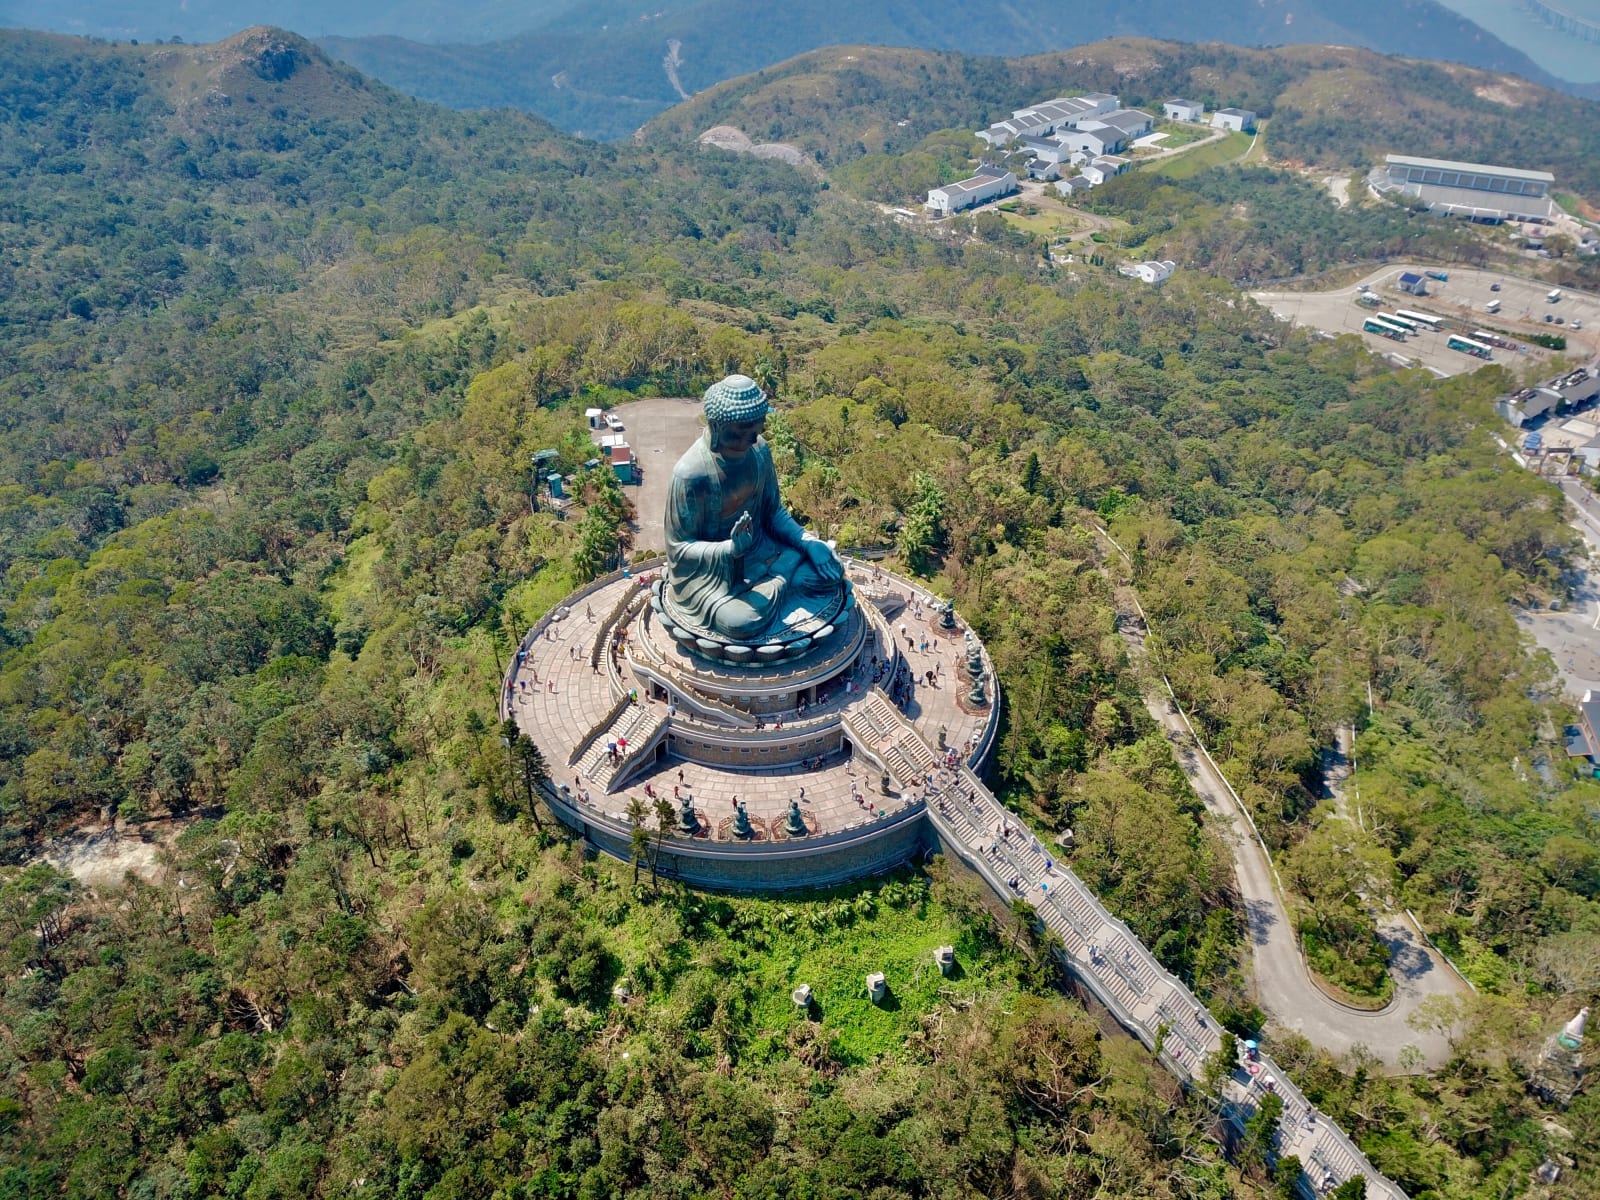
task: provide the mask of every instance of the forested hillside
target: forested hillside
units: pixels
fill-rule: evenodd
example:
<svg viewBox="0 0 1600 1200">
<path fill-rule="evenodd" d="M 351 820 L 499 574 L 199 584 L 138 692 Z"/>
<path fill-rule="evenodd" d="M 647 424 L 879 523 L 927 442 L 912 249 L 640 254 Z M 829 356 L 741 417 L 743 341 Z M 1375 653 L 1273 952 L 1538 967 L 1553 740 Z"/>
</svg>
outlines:
<svg viewBox="0 0 1600 1200">
<path fill-rule="evenodd" d="M 821 47 L 862 44 L 992 56 L 1057 51 L 1110 37 L 1145 36 L 1190 42 L 1265 45 L 1308 43 L 1366 46 L 1385 53 L 1463 63 L 1560 86 L 1529 59 L 1432 0 L 1356 1 L 1214 0 L 1204 4 L 1157 7 L 1125 0 L 1086 6 L 1031 0 L 984 8 L 934 7 L 897 0 L 866 5 L 817 0 L 775 6 L 753 0 L 702 0 L 642 15 L 601 6 L 582 17 L 570 13 L 547 25 L 522 27 L 504 41 L 469 46 L 459 37 L 442 46 L 390 37 L 329 38 L 323 42 L 330 52 L 410 93 L 456 107 L 516 106 L 541 113 L 562 126 L 605 138 L 620 138 L 681 98 L 663 63 L 673 45 L 676 79 L 689 95 Z M 937 106 L 945 99 L 931 94 L 923 99 Z"/>
<path fill-rule="evenodd" d="M 942 129 L 974 130 L 1040 99 L 1075 91 L 1103 90 L 1119 95 L 1124 105 L 1155 111 L 1170 96 L 1193 97 L 1212 107 L 1235 105 L 1270 118 L 1269 150 L 1276 159 L 1331 166 L 1370 165 L 1389 152 L 1481 160 L 1555 172 L 1558 188 L 1600 199 L 1600 109 L 1595 102 L 1482 70 L 1395 58 L 1342 46 L 1296 46 L 1273 50 L 1123 38 L 1056 53 L 1004 59 L 858 46 L 821 50 L 712 88 L 654 119 L 641 136 L 689 140 L 715 124 L 731 124 L 758 140 L 787 140 L 812 152 L 827 166 L 867 155 L 901 155 Z"/>
<path fill-rule="evenodd" d="M 1033 958 L 1029 930 L 938 864 L 827 894 L 748 900 L 693 895 L 630 865 L 586 858 L 520 790 L 494 717 L 499 664 L 522 630 L 618 547 L 618 489 L 582 475 L 584 405 L 633 395 L 690 394 L 735 368 L 773 380 L 780 400 L 770 433 L 790 504 L 845 546 L 894 541 L 897 565 L 932 578 L 985 635 L 1007 697 L 997 785 L 1044 837 L 1075 829 L 1074 866 L 1235 1031 L 1257 1030 L 1226 854 L 1203 824 L 1113 633 L 1113 596 L 1092 526 L 1108 525 L 1161 632 L 1157 655 L 1254 811 L 1319 943 L 1381 976 L 1364 895 L 1406 903 L 1480 986 L 1439 1075 L 1395 1080 L 1268 1035 L 1314 1100 L 1415 1196 L 1523 1195 L 1546 1152 L 1592 1172 L 1600 1103 L 1584 1095 L 1555 1123 L 1523 1085 L 1541 1030 L 1600 992 L 1600 786 L 1566 776 L 1548 667 L 1519 642 L 1510 603 L 1557 594 L 1570 540 L 1555 491 L 1510 465 L 1492 439 L 1498 368 L 1444 382 L 1390 371 L 1356 346 L 1290 335 L 1226 282 L 1192 271 L 1156 292 L 1100 271 L 1049 273 L 1030 241 L 990 222 L 967 244 L 922 237 L 787 167 L 658 143 L 610 148 L 575 142 L 524 116 L 438 111 L 359 78 L 294 37 L 263 29 L 215 47 L 113 47 L 28 35 L 0 35 L 4 264 L 0 328 L 0 1195 L 244 1197 L 1210 1197 L 1287 1195 L 1299 1176 L 1271 1168 L 1262 1125 L 1221 1153 L 1211 1091 L 1181 1095 L 1142 1049 L 1100 1029 Z M 49 835 L 108 827 L 134 837 L 179 825 L 158 880 L 91 889 L 33 859 Z M 1317 802 L 1316 756 L 1336 723 L 1355 719 L 1370 823 L 1355 830 Z M 580 482 L 572 520 L 529 509 L 529 453 L 552 445 Z M 864 962 L 896 971 L 896 1007 L 876 1009 L 859 996 Z M 787 992 L 801 980 L 819 987 L 819 1019 L 797 1018 Z M 955 943 L 963 977 L 943 981 L 928 950 Z"/>
</svg>

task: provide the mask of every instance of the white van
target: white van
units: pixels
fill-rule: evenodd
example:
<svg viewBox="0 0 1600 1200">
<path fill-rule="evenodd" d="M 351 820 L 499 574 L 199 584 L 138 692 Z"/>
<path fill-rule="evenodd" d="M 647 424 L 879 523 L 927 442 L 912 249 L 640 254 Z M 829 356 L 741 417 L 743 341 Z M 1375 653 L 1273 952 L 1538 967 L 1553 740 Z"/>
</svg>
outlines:
<svg viewBox="0 0 1600 1200">
<path fill-rule="evenodd" d="M 1546 299 L 1547 303 L 1556 303 L 1561 299 L 1562 293 L 1561 289 L 1553 289 L 1547 294 Z"/>
<path fill-rule="evenodd" d="M 1484 306 L 1486 311 L 1491 314 L 1499 312 L 1501 307 L 1501 301 L 1497 298 L 1488 301 Z"/>
</svg>

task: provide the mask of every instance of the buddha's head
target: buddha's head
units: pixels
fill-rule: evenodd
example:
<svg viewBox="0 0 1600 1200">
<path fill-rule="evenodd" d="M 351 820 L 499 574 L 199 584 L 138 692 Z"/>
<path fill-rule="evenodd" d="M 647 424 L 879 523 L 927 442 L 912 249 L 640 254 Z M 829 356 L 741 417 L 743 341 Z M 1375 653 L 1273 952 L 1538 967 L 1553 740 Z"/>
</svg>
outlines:
<svg viewBox="0 0 1600 1200">
<path fill-rule="evenodd" d="M 762 434 L 769 408 L 766 396 L 754 381 L 744 375 L 730 375 L 708 389 L 704 397 L 704 411 L 709 429 L 709 445 L 714 454 L 727 458 L 741 458 L 752 449 Z"/>
</svg>

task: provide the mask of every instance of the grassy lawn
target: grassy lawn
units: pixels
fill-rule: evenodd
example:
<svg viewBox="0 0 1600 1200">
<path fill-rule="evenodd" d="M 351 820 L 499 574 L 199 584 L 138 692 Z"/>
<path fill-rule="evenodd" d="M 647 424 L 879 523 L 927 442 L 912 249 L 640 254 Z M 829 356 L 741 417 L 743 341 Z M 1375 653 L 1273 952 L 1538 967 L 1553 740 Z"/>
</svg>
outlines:
<svg viewBox="0 0 1600 1200">
<path fill-rule="evenodd" d="M 1251 149 L 1252 135 L 1233 131 L 1221 139 L 1201 145 L 1192 150 L 1161 161 L 1144 168 L 1175 179 L 1189 178 L 1212 167 L 1238 161 Z"/>
<path fill-rule="evenodd" d="M 1571 193 L 1557 192 L 1551 195 L 1560 208 L 1569 215 L 1580 218 L 1585 217 L 1582 202 L 1577 195 Z"/>
<path fill-rule="evenodd" d="M 1022 209 L 1032 207 L 1038 210 L 1031 214 L 1025 211 L 1002 211 L 1001 215 L 1010 223 L 1027 232 L 1046 238 L 1077 233 L 1088 225 L 1078 213 L 1064 205 L 1056 202 L 1047 201 L 1039 204 L 1024 205 Z"/>
<path fill-rule="evenodd" d="M 1212 132 L 1209 126 L 1191 122 L 1156 121 L 1153 132 L 1161 133 L 1166 135 L 1159 144 L 1160 149 L 1170 149 L 1192 144 L 1205 139 Z"/>
<path fill-rule="evenodd" d="M 1257 130 L 1249 147 L 1241 160 L 1244 163 L 1259 163 L 1264 162 L 1266 155 L 1266 149 L 1267 121 L 1263 120 L 1258 123 Z"/>
<path fill-rule="evenodd" d="M 901 1052 L 929 1013 L 951 999 L 988 995 L 1007 1000 L 1018 993 L 1017 961 L 1003 942 L 1012 933 L 1009 920 L 979 933 L 936 898 L 921 875 L 905 870 L 885 879 L 783 899 L 696 895 L 685 902 L 694 916 L 684 923 L 680 903 L 668 894 L 656 901 L 627 901 L 623 885 L 632 869 L 605 860 L 603 874 L 611 880 L 610 901 L 620 910 L 609 937 L 623 974 L 646 984 L 651 1013 L 673 1025 L 681 1018 L 680 1009 L 711 976 L 742 995 L 752 1059 L 779 1058 L 794 1026 L 804 1020 L 795 1010 L 790 993 L 802 982 L 813 988 L 812 1019 L 837 1060 L 852 1067 Z M 868 1000 L 864 978 L 873 971 L 885 972 L 889 996 L 879 1005 Z M 935 947 L 954 946 L 957 964 L 950 977 L 943 976 L 932 958 Z M 673 938 L 682 922 L 697 930 L 682 941 Z"/>
</svg>

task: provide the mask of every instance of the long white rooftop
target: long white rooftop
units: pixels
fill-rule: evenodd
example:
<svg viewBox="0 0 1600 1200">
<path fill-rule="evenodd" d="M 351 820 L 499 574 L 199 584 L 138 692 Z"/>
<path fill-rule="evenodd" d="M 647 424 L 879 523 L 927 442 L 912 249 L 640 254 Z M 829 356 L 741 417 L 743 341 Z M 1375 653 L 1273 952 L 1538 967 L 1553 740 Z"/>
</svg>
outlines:
<svg viewBox="0 0 1600 1200">
<path fill-rule="evenodd" d="M 1388 164 L 1435 170 L 1498 176 L 1536 182 L 1553 183 L 1555 177 L 1551 173 L 1468 162 L 1389 154 L 1385 156 Z"/>
</svg>

